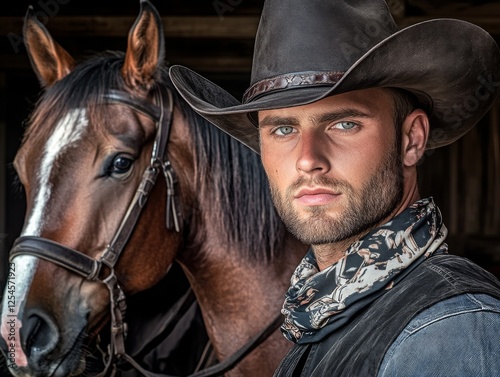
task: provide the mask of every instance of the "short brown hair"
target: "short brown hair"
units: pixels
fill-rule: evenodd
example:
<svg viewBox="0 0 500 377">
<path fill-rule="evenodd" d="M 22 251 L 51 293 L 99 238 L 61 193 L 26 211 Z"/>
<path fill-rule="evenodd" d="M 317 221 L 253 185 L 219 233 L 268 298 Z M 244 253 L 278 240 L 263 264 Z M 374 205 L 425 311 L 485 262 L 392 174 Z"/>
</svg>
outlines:
<svg viewBox="0 0 500 377">
<path fill-rule="evenodd" d="M 402 125 L 407 116 L 413 111 L 418 108 L 422 108 L 416 96 L 410 92 L 406 90 L 398 88 L 388 87 L 389 91 L 393 98 L 394 108 L 394 124 L 396 128 L 396 141 L 399 143 L 401 139 L 402 129 Z"/>
</svg>

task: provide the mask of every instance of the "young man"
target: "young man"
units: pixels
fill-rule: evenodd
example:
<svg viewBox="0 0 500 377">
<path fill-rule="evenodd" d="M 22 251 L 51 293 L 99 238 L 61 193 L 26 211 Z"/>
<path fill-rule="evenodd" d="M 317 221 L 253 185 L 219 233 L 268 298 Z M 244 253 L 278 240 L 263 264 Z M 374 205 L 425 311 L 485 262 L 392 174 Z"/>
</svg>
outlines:
<svg viewBox="0 0 500 377">
<path fill-rule="evenodd" d="M 427 149 L 448 145 L 471 129 L 492 105 L 500 85 L 500 52 L 494 40 L 482 29 L 463 21 L 446 19 L 421 23 L 398 31 L 384 0 L 347 1 L 322 0 L 266 0 L 256 40 L 251 84 L 241 103 L 220 88 L 184 67 L 174 66 L 170 72 L 176 88 L 198 113 L 261 155 L 277 210 L 290 231 L 312 247 L 295 271 L 282 310 L 285 320 L 281 330 L 295 345 L 276 371 L 276 376 L 500 376 L 500 281 L 469 261 L 449 254 L 445 242 L 447 231 L 433 198 L 419 198 L 416 165 Z"/>
</svg>

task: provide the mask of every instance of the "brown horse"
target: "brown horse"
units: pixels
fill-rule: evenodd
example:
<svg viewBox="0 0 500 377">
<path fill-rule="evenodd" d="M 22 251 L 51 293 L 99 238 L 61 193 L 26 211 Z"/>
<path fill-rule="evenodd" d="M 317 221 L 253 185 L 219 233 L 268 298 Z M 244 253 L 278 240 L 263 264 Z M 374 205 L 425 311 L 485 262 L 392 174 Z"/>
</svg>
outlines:
<svg viewBox="0 0 500 377">
<path fill-rule="evenodd" d="M 2 304 L 1 333 L 11 373 L 15 376 L 44 376 L 67 377 L 86 373 L 85 344 L 101 330 L 111 317 L 121 316 L 113 296 L 120 288 L 128 296 L 152 287 L 163 278 L 175 259 L 182 266 L 200 305 L 207 332 L 219 360 L 224 360 L 268 325 L 278 314 L 292 271 L 307 248 L 287 233 L 272 206 L 266 180 L 258 156 L 199 117 L 173 91 L 164 62 L 164 43 L 160 17 L 150 3 L 142 0 L 140 14 L 130 31 L 126 53 L 106 53 L 77 64 L 29 11 L 25 20 L 24 38 L 33 67 L 45 90 L 33 114 L 14 165 L 26 192 L 27 210 L 21 239 L 12 254 L 9 279 Z M 226 375 L 232 376 L 270 376 L 289 346 L 278 330 Z M 161 179 L 142 179 L 150 169 L 164 171 L 170 187 Z M 140 211 L 132 225 L 122 222 L 138 207 Z M 166 228 L 166 223 L 178 220 L 177 230 Z M 122 254 L 110 246 L 122 243 Z M 142 194 L 150 189 L 149 199 Z M 116 277 L 117 285 L 108 283 Z"/>
</svg>

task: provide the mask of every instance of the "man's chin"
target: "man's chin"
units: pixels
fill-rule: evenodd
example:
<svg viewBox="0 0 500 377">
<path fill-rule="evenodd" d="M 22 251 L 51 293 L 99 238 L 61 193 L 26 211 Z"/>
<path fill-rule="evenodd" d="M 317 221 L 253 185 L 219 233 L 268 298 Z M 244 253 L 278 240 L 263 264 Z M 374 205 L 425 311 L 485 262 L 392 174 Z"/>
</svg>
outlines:
<svg viewBox="0 0 500 377">
<path fill-rule="evenodd" d="M 313 245 L 328 244 L 342 241 L 351 237 L 350 233 L 343 232 L 339 234 L 339 230 L 342 226 L 341 222 L 330 217 L 322 216 L 311 216 L 300 221 L 284 221 L 289 231 L 298 239 L 302 242 L 309 245 Z"/>
</svg>

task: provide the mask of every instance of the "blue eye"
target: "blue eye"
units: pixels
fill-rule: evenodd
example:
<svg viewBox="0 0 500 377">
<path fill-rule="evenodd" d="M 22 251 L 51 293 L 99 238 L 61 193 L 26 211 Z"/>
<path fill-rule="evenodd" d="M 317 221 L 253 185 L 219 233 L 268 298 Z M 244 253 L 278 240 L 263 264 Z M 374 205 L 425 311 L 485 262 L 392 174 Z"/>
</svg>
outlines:
<svg viewBox="0 0 500 377">
<path fill-rule="evenodd" d="M 293 127 L 289 126 L 280 126 L 282 127 L 278 127 L 274 132 L 276 135 L 281 136 L 289 135 L 289 134 L 293 133 L 294 129 Z"/>
<path fill-rule="evenodd" d="M 357 125 L 357 123 L 349 121 L 342 121 L 335 124 L 334 127 L 343 130 L 350 130 L 356 127 Z"/>
</svg>

